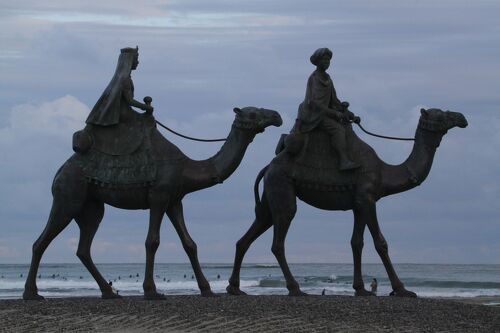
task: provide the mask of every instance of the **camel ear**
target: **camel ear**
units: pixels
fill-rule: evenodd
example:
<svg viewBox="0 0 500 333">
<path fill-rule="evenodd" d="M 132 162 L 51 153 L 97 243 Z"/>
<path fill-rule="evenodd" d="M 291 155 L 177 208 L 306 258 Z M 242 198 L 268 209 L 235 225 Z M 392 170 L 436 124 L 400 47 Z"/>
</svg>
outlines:
<svg viewBox="0 0 500 333">
<path fill-rule="evenodd" d="M 429 115 L 428 111 L 423 108 L 422 107 L 420 111 L 422 116 L 427 116 Z"/>
<path fill-rule="evenodd" d="M 232 109 L 234 110 L 233 111 L 237 114 L 241 114 L 242 110 L 240 108 L 236 107 Z"/>
</svg>

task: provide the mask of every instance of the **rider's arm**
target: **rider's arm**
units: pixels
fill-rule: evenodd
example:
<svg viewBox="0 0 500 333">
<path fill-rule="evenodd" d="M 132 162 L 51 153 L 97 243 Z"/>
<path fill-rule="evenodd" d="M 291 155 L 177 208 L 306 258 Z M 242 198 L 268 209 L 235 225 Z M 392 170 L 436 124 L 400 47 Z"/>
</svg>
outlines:
<svg viewBox="0 0 500 333">
<path fill-rule="evenodd" d="M 314 108 L 321 112 L 323 112 L 326 116 L 334 119 L 338 121 L 340 121 L 343 117 L 343 113 L 333 109 L 320 105 L 313 100 L 310 100 L 309 103 Z"/>
<path fill-rule="evenodd" d="M 125 83 L 122 89 L 122 94 L 125 100 L 128 104 L 128 105 L 139 108 L 145 111 L 153 111 L 153 107 L 149 105 L 147 105 L 138 101 L 133 98 L 133 93 L 130 85 Z"/>
<path fill-rule="evenodd" d="M 334 108 L 329 107 L 330 93 L 331 93 L 330 88 L 321 83 L 318 79 L 311 75 L 308 81 L 308 90 L 306 94 L 308 98 L 308 103 L 311 108 L 312 109 L 322 113 L 329 117 L 339 121 L 344 117 L 340 109 Z M 333 97 L 336 99 L 335 92 Z M 324 98 L 328 95 L 327 99 Z"/>
</svg>

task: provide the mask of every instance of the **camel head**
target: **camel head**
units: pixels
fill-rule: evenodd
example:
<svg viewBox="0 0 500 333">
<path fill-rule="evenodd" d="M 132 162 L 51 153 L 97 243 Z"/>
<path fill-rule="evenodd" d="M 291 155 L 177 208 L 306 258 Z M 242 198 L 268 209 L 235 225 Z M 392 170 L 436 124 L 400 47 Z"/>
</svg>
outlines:
<svg viewBox="0 0 500 333">
<path fill-rule="evenodd" d="M 265 128 L 272 125 L 278 127 L 282 125 L 282 119 L 278 112 L 273 110 L 261 108 L 253 107 L 245 107 L 240 109 L 236 107 L 232 110 L 236 113 L 236 117 L 234 122 L 234 126 L 238 128 L 250 130 L 259 133 L 263 132 Z"/>
<path fill-rule="evenodd" d="M 427 130 L 434 132 L 439 132 L 446 133 L 450 129 L 456 127 L 464 128 L 467 127 L 468 123 L 465 117 L 462 113 L 449 111 L 443 111 L 439 109 L 435 108 L 425 109 L 421 108 L 421 116 L 419 122 L 419 126 Z"/>
</svg>

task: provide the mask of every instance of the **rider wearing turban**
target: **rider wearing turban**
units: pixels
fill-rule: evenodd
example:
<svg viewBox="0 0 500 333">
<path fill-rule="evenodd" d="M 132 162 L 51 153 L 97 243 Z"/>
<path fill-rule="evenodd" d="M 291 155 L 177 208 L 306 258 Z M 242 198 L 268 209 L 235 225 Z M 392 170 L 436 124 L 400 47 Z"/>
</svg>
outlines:
<svg viewBox="0 0 500 333">
<path fill-rule="evenodd" d="M 326 70 L 329 67 L 332 56 L 332 52 L 327 48 L 320 48 L 312 54 L 309 61 L 318 68 L 309 76 L 304 101 L 300 104 L 298 112 L 299 127 L 299 131 L 303 133 L 309 132 L 316 128 L 326 131 L 330 136 L 332 145 L 335 149 L 339 158 L 339 170 L 348 170 L 357 168 L 359 165 L 348 158 L 346 148 L 345 128 L 342 121 L 354 118 L 354 114 L 346 109 L 348 105 L 346 102 L 342 103 L 338 98 L 332 81 Z"/>
</svg>

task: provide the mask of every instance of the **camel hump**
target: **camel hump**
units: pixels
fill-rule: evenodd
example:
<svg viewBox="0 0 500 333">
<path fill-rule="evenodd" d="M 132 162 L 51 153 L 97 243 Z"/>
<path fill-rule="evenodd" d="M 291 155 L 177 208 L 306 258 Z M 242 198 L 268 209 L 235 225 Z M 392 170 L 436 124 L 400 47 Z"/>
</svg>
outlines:
<svg viewBox="0 0 500 333">
<path fill-rule="evenodd" d="M 279 163 L 287 163 L 290 177 L 303 186 L 314 188 L 327 191 L 341 191 L 350 189 L 355 185 L 360 172 L 363 172 L 363 168 L 347 171 L 340 171 L 338 165 L 339 163 L 337 154 L 332 146 L 329 134 L 319 129 L 316 129 L 306 133 L 293 132 L 280 138 L 280 142 L 276 150 L 279 155 L 280 151 L 289 156 L 286 159 L 279 156 L 274 160 Z M 351 133 L 346 133 L 348 138 L 347 147 L 347 152 L 354 161 L 359 161 L 360 157 L 356 147 L 356 142 L 350 142 L 349 138 L 355 140 Z M 347 130 L 352 132 L 352 128 Z"/>
<path fill-rule="evenodd" d="M 178 147 L 168 140 L 155 128 L 151 133 L 151 138 L 152 152 L 154 156 L 155 161 L 162 161 L 162 163 L 169 161 L 173 163 L 177 163 L 181 160 L 187 159 L 187 157 Z"/>
</svg>

